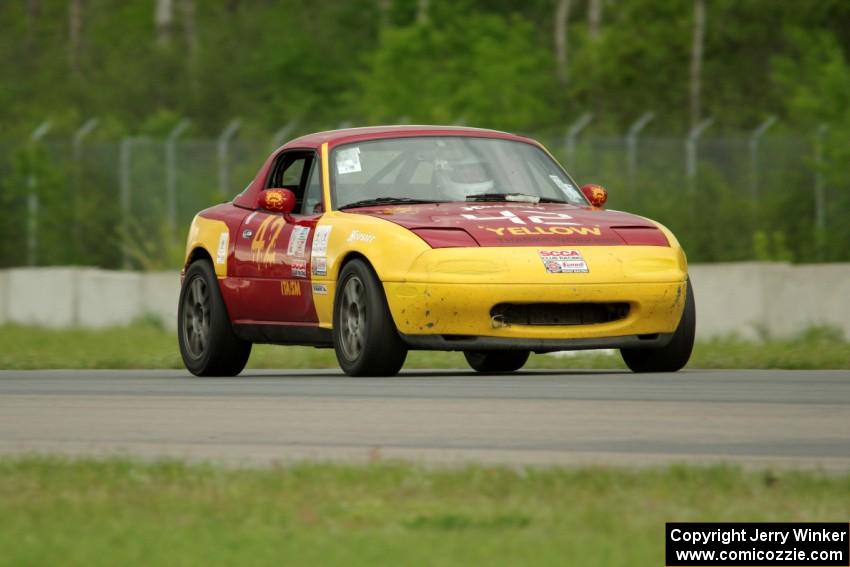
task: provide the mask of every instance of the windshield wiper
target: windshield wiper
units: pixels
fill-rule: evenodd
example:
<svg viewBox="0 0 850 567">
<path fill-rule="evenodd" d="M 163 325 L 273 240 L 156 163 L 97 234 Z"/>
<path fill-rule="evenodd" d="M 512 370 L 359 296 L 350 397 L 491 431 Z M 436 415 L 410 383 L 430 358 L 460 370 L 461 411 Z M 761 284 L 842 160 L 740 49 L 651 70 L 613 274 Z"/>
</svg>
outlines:
<svg viewBox="0 0 850 567">
<path fill-rule="evenodd" d="M 534 204 L 542 202 L 547 203 L 566 203 L 566 201 L 520 193 L 480 193 L 466 196 L 466 201 L 477 201 L 481 202 L 488 201 L 502 201 L 513 202 L 532 203 Z"/>
<path fill-rule="evenodd" d="M 380 198 L 367 199 L 347 204 L 338 208 L 340 209 L 355 208 L 391 204 L 425 204 L 442 202 L 443 201 L 417 199 L 402 197 L 378 197 Z"/>
</svg>

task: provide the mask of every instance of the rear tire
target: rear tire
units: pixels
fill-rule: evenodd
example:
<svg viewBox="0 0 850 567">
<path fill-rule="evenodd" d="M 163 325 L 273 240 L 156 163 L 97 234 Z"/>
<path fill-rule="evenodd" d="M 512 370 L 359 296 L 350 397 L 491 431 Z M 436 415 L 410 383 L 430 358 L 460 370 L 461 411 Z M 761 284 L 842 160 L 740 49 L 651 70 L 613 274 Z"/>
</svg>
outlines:
<svg viewBox="0 0 850 567">
<path fill-rule="evenodd" d="M 340 274 L 334 300 L 333 327 L 333 342 L 338 362 L 343 371 L 350 376 L 394 376 L 402 368 L 408 352 L 407 346 L 400 337 L 390 314 L 382 286 L 371 268 L 363 260 L 355 259 L 345 265 Z"/>
<path fill-rule="evenodd" d="M 631 348 L 621 349 L 621 355 L 626 364 L 635 373 L 658 372 L 674 372 L 679 370 L 687 364 L 692 352 L 695 336 L 695 300 L 690 280 L 688 280 L 686 291 L 686 302 L 682 316 L 671 340 L 666 346 L 659 348 Z"/>
<path fill-rule="evenodd" d="M 502 373 L 513 372 L 522 368 L 527 361 L 530 355 L 530 351 L 516 350 L 507 350 L 505 351 L 465 351 L 464 355 L 470 367 L 478 372 L 487 373 Z"/>
<path fill-rule="evenodd" d="M 252 344 L 240 339 L 235 335 L 212 267 L 208 261 L 201 260 L 193 262 L 185 274 L 180 294 L 178 312 L 178 342 L 182 358 L 187 369 L 196 376 L 235 376 L 243 370 L 250 355 Z"/>
</svg>

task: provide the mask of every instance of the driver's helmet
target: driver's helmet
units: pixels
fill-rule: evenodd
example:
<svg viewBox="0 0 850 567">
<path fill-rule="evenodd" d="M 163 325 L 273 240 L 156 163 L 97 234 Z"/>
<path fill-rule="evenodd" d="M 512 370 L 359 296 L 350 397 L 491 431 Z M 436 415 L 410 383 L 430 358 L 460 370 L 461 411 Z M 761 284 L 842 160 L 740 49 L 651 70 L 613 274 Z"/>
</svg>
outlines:
<svg viewBox="0 0 850 567">
<path fill-rule="evenodd" d="M 468 154 L 462 158 L 455 160 L 447 160 L 437 159 L 435 165 L 435 178 L 437 186 L 445 198 L 452 200 L 464 200 L 470 195 L 491 192 L 494 186 L 493 177 L 490 172 L 488 165 L 475 156 Z"/>
</svg>

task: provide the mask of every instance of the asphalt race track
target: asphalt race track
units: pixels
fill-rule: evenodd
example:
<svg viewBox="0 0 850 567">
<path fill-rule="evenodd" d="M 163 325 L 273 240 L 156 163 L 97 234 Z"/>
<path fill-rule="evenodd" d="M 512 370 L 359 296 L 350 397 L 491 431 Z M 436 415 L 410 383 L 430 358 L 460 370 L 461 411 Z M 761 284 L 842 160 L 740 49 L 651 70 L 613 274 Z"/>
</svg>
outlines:
<svg viewBox="0 0 850 567">
<path fill-rule="evenodd" d="M 509 375 L 480 376 L 466 371 L 407 371 L 393 379 L 350 379 L 335 371 L 249 371 L 234 379 L 198 379 L 180 371 L 58 371 L 0 372 L 0 453 L 57 453 L 75 455 L 122 455 L 146 458 L 177 457 L 240 464 L 260 464 L 307 459 L 359 462 L 400 458 L 429 463 L 585 464 L 648 465 L 675 462 L 732 462 L 745 465 L 850 470 L 850 371 L 685 371 L 671 375 L 639 375 L 610 371 L 530 371 Z"/>
</svg>

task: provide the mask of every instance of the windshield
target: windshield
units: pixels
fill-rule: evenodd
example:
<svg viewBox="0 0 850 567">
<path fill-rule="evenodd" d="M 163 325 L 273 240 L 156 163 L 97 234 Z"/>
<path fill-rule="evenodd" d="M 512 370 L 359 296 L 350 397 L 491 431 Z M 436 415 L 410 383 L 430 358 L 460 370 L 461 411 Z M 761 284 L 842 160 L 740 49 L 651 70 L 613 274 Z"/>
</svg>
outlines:
<svg viewBox="0 0 850 567">
<path fill-rule="evenodd" d="M 414 137 L 373 140 L 343 145 L 334 149 L 331 160 L 333 202 L 336 209 L 392 202 L 436 202 L 485 200 L 489 201 L 562 202 L 586 206 L 586 201 L 569 176 L 541 149 L 531 144 L 502 139 L 467 137 Z"/>
</svg>

